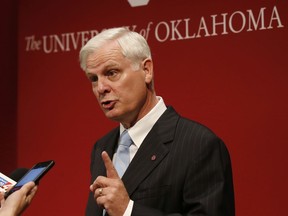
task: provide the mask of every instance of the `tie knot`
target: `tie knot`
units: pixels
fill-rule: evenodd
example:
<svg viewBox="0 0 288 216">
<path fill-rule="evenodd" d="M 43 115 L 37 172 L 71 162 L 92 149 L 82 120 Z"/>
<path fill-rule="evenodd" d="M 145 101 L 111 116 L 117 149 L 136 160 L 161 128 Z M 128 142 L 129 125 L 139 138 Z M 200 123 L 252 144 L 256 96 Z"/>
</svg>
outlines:
<svg viewBox="0 0 288 216">
<path fill-rule="evenodd" d="M 120 137 L 120 140 L 119 145 L 124 145 L 126 147 L 130 147 L 133 142 L 127 130 L 123 131 L 123 132 Z"/>
</svg>

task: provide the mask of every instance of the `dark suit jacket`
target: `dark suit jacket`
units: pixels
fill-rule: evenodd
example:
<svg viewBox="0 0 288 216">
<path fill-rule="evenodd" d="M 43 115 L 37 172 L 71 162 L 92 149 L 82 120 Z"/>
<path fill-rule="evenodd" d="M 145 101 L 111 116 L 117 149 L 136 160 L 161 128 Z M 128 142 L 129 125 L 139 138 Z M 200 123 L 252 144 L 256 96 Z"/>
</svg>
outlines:
<svg viewBox="0 0 288 216">
<path fill-rule="evenodd" d="M 168 108 L 155 124 L 141 145 L 122 178 L 130 197 L 134 202 L 132 216 L 189 215 L 198 216 L 202 215 L 217 216 L 232 216 L 235 214 L 234 205 L 234 196 L 231 165 L 229 154 L 224 144 L 211 130 L 200 124 L 182 117 L 178 115 L 172 107 Z M 101 153 L 103 150 L 107 151 L 111 158 L 117 145 L 117 141 L 119 136 L 119 127 L 113 130 L 97 142 L 94 146 L 91 157 L 91 183 L 95 180 L 98 175 L 106 175 L 105 169 L 101 157 Z M 102 216 L 102 211 L 97 205 L 91 192 L 87 203 L 86 216 Z"/>
</svg>

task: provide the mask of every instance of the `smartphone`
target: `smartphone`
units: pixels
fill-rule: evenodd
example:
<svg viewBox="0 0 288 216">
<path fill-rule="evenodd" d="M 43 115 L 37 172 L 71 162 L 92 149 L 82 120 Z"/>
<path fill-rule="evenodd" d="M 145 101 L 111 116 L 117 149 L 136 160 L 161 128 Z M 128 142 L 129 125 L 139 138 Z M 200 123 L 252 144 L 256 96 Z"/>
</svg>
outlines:
<svg viewBox="0 0 288 216">
<path fill-rule="evenodd" d="M 40 162 L 36 164 L 19 180 L 9 191 L 5 193 L 5 197 L 6 199 L 9 195 L 18 190 L 25 184 L 31 181 L 35 182 L 35 184 L 38 184 L 41 178 L 53 167 L 55 163 L 53 160 L 48 160 L 50 161 Z"/>
</svg>

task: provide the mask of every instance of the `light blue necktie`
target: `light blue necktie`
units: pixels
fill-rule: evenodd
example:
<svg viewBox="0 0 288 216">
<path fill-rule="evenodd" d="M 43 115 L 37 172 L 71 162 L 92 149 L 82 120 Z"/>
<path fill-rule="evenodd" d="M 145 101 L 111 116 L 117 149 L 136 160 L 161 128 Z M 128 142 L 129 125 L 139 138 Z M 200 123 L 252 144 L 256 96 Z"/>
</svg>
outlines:
<svg viewBox="0 0 288 216">
<path fill-rule="evenodd" d="M 122 177 L 128 166 L 130 162 L 130 153 L 129 148 L 132 144 L 133 142 L 127 130 L 126 130 L 124 131 L 123 131 L 120 137 L 117 151 L 115 155 L 114 165 L 117 171 L 120 178 L 122 178 Z"/>
<path fill-rule="evenodd" d="M 133 142 L 127 130 L 124 130 L 121 135 L 119 141 L 117 150 L 115 155 L 114 166 L 115 167 L 120 178 L 122 178 L 122 177 L 128 166 L 130 162 L 130 153 L 129 148 L 133 143 Z M 106 210 L 104 208 L 103 210 L 103 216 L 107 215 L 106 214 Z"/>
</svg>

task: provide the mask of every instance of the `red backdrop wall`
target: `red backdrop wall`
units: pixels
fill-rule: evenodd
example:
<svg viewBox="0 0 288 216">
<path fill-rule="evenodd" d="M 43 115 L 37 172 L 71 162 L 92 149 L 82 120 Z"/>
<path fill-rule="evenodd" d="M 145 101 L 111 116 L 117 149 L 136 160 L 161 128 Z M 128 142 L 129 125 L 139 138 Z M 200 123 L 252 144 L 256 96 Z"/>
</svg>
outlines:
<svg viewBox="0 0 288 216">
<path fill-rule="evenodd" d="M 133 7 L 125 0 L 115 0 L 99 1 L 83 0 L 77 3 L 65 0 L 55 1 L 19 0 L 18 68 L 18 166 L 30 167 L 36 162 L 51 159 L 56 161 L 55 167 L 41 182 L 38 194 L 31 206 L 27 211 L 27 215 L 83 215 L 88 193 L 90 151 L 95 141 L 117 124 L 106 119 L 100 110 L 92 93 L 90 84 L 79 67 L 78 51 L 88 38 L 105 28 L 119 26 L 128 26 L 143 34 L 148 39 L 153 53 L 157 94 L 162 96 L 167 104 L 171 104 L 184 116 L 201 122 L 216 132 L 225 142 L 230 150 L 233 166 L 237 215 L 249 216 L 284 215 L 286 211 L 287 177 L 286 167 L 287 161 L 287 142 L 286 135 L 288 115 L 287 57 L 288 39 L 288 5 L 286 1 L 242 1 L 238 3 L 234 1 L 194 1 L 182 0 L 176 1 L 152 0 L 145 6 Z"/>
<path fill-rule="evenodd" d="M 1 22 L 0 47 L 0 63 L 1 67 L 0 72 L 0 154 L 0 172 L 4 173 L 8 173 L 17 166 L 17 126 L 16 128 L 17 120 L 17 21 L 17 4 L 16 0 L 5 0 L 1 2 L 1 9 L 0 18 Z"/>
</svg>

